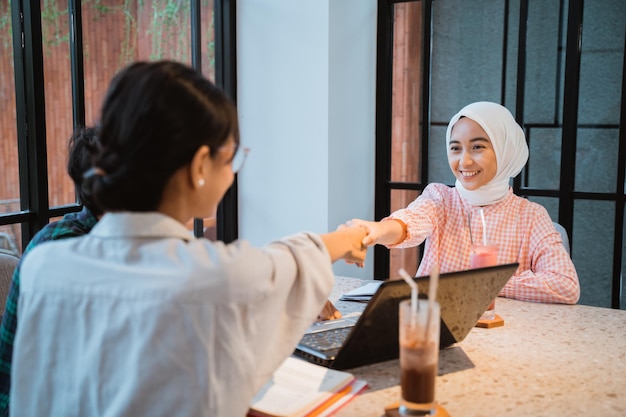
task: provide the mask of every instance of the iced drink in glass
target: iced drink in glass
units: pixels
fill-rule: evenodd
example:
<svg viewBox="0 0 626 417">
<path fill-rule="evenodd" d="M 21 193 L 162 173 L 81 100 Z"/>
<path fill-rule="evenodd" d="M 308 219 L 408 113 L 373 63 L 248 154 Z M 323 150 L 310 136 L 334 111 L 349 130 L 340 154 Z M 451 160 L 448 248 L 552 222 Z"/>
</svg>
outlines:
<svg viewBox="0 0 626 417">
<path fill-rule="evenodd" d="M 399 329 L 401 382 L 401 398 L 399 411 L 402 416 L 427 416 L 435 413 L 435 381 L 438 370 L 439 342 L 440 332 L 440 308 L 438 303 L 434 302 L 429 316 L 428 311 L 428 300 L 418 300 L 419 307 L 414 313 L 411 304 L 411 299 L 400 302 L 399 316 L 400 314 Z"/>
<path fill-rule="evenodd" d="M 493 244 L 476 244 L 472 246 L 470 257 L 470 268 L 478 268 L 490 266 L 494 266 L 498 264 L 498 246 Z M 495 298 L 480 318 L 480 320 L 493 320 L 495 317 Z"/>
</svg>

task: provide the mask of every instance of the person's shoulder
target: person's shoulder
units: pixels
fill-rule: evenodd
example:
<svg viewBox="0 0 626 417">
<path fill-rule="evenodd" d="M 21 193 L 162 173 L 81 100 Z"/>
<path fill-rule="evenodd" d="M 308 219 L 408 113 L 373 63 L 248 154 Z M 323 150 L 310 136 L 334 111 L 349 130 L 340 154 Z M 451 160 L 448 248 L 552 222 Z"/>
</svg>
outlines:
<svg viewBox="0 0 626 417">
<path fill-rule="evenodd" d="M 513 195 L 513 201 L 521 207 L 524 211 L 539 215 L 547 214 L 546 208 L 542 205 L 538 203 L 532 201 L 527 198 L 519 196 L 515 194 L 511 194 Z"/>
<path fill-rule="evenodd" d="M 20 262 L 19 269 L 19 291 L 21 292 L 33 290 L 36 281 L 47 279 L 50 273 L 59 271 L 66 253 L 71 253 L 71 251 L 60 249 L 57 245 L 66 242 L 65 240 L 57 241 L 48 239 L 35 242 L 31 241 L 25 251 Z"/>
<path fill-rule="evenodd" d="M 514 194 L 510 200 L 511 204 L 507 206 L 507 209 L 515 213 L 515 216 L 519 222 L 529 225 L 542 225 L 543 228 L 547 224 L 552 222 L 550 215 L 544 206 L 536 202 L 534 202 L 524 197 L 521 197 Z"/>
<path fill-rule="evenodd" d="M 457 194 L 455 187 L 451 186 L 441 183 L 429 183 L 424 189 L 423 193 L 436 193 L 442 195 L 453 195 Z"/>
<path fill-rule="evenodd" d="M 88 233 L 93 225 L 86 225 L 71 218 L 64 217 L 63 219 L 50 223 L 43 227 L 40 231 L 36 233 L 27 246 L 25 252 L 32 250 L 34 247 L 46 242 L 59 240 L 81 236 Z"/>
<path fill-rule="evenodd" d="M 58 230 L 60 221 L 56 221 L 46 225 L 33 236 L 26 248 L 25 252 L 32 250 L 36 246 L 47 241 L 54 240 Z"/>
<path fill-rule="evenodd" d="M 453 199 L 459 199 L 460 197 L 455 187 L 453 187 L 440 183 L 429 183 L 422 192 L 422 196 L 435 200 L 440 200 L 449 201 Z"/>
</svg>

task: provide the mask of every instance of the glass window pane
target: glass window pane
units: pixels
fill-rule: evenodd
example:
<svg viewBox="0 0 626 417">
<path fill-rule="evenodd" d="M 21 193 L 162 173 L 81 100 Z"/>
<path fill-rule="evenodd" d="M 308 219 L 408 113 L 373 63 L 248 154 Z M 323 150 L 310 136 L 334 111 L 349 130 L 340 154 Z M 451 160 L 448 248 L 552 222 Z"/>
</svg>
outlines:
<svg viewBox="0 0 626 417">
<path fill-rule="evenodd" d="M 110 80 L 121 68 L 137 59 L 138 32 L 136 7 L 138 2 L 118 2 L 115 6 L 111 1 L 106 7 L 92 2 L 83 2 L 82 6 L 84 79 L 85 101 L 85 120 L 87 125 L 94 125 L 97 120 L 103 98 Z"/>
<path fill-rule="evenodd" d="M 66 172 L 68 140 L 73 129 L 72 108 L 71 74 L 69 48 L 69 25 L 67 1 L 41 2 L 42 14 L 42 29 L 45 105 L 49 203 L 51 207 L 74 203 L 76 199 L 73 183 Z"/>
<path fill-rule="evenodd" d="M 604 307 L 611 307 L 612 274 L 615 210 L 615 203 L 604 201 L 577 200 L 574 206 L 574 218 L 572 242 L 572 258 L 576 267 L 581 286 L 581 293 L 580 304 Z"/>
<path fill-rule="evenodd" d="M 447 125 L 445 126 L 431 126 L 429 142 L 429 173 L 428 183 L 437 182 L 452 185 L 455 183 L 455 178 L 450 168 L 447 157 L 446 134 Z"/>
<path fill-rule="evenodd" d="M 583 18 L 584 22 L 581 50 L 579 103 L 578 122 L 583 125 L 608 124 L 615 125 L 619 124 L 622 94 L 622 72 L 623 62 L 626 13 L 625 3 L 620 0 L 597 0 L 584 2 Z"/>
<path fill-rule="evenodd" d="M 215 35 L 214 4 L 214 0 L 204 0 L 201 4 L 201 37 L 202 41 L 201 45 L 202 49 L 202 71 L 205 76 L 211 80 L 215 80 Z"/>
<path fill-rule="evenodd" d="M 526 73 L 524 83 L 524 114 L 525 124 L 558 124 L 561 118 L 561 113 L 559 96 L 562 92 L 559 83 L 562 79 L 565 45 L 564 33 L 559 36 L 559 20 L 563 14 L 560 8 L 564 1 L 529 1 L 528 10 L 526 49 Z M 514 47 L 517 54 L 517 42 L 519 23 L 519 15 L 515 19 L 508 22 L 516 31 L 510 39 L 509 47 Z M 517 65 L 517 55 L 510 62 L 511 67 Z M 519 7 L 516 5 L 511 7 L 519 14 Z M 512 94 L 515 88 L 513 86 L 508 88 Z M 511 70 L 517 73 L 517 68 L 510 67 Z"/>
<path fill-rule="evenodd" d="M 505 26 L 505 10 L 506 2 L 499 0 L 460 2 L 456 0 L 439 0 L 433 2 L 433 20 L 434 28 L 432 40 L 432 103 L 431 114 L 433 123 L 447 123 L 456 112 L 469 103 L 483 100 L 500 102 L 503 65 L 503 46 L 506 39 Z"/>
<path fill-rule="evenodd" d="M 617 153 L 619 141 L 619 126 L 622 95 L 622 79 L 626 9 L 623 2 L 612 0 L 584 2 L 584 23 L 581 50 L 579 102 L 578 115 L 578 122 L 582 127 L 578 129 L 575 190 L 579 191 L 598 192 L 615 192 L 616 182 Z"/>
<path fill-rule="evenodd" d="M 397 182 L 408 182 L 415 183 L 419 181 L 420 154 L 421 96 L 421 76 L 423 16 L 422 18 L 423 1 L 398 4 L 394 7 L 394 43 L 393 58 L 392 137 L 392 157 L 391 180 Z"/>
<path fill-rule="evenodd" d="M 575 187 L 575 191 L 598 192 L 610 193 L 616 191 L 619 139 L 619 131 L 617 128 L 613 129 L 583 129 L 577 129 Z"/>
<path fill-rule="evenodd" d="M 171 59 L 186 63 L 191 65 L 190 1 L 157 0 L 149 0 L 136 3 L 137 29 L 137 46 L 138 60 L 150 60 Z"/>
<path fill-rule="evenodd" d="M 0 127 L 1 131 L 0 140 L 0 164 L 3 178 L 0 182 L 0 213 L 7 213 L 20 211 L 20 197 L 19 178 L 17 128 L 16 122 L 14 64 L 11 12 L 10 1 L 0 2 L 0 57 L 0 107 Z M 18 224 L 10 234 L 19 241 L 19 234 L 20 228 Z M 13 226 L 0 226 L 0 230 L 6 233 L 8 228 L 13 230 Z M 22 246 L 18 244 L 18 248 Z"/>
<path fill-rule="evenodd" d="M 521 178 L 527 178 L 527 183 L 523 185 L 528 188 L 539 189 L 559 190 L 560 185 L 561 147 L 562 128 L 533 128 L 528 130 L 529 153 L 530 157 L 524 169 L 524 174 Z"/>
<path fill-rule="evenodd" d="M 103 97 L 109 82 L 116 72 L 130 63 L 139 60 L 150 60 L 171 59 L 191 64 L 191 44 L 190 1 L 155 0 L 143 0 L 145 1 L 109 2 L 105 5 L 100 2 L 82 2 L 85 80 L 86 124 L 93 124 L 97 119 Z M 203 21 L 201 26 L 203 43 L 213 54 L 213 3 L 205 1 L 201 4 Z M 203 67 L 210 73 L 214 65 L 214 59 L 207 58 L 206 66 L 203 58 Z"/>
</svg>

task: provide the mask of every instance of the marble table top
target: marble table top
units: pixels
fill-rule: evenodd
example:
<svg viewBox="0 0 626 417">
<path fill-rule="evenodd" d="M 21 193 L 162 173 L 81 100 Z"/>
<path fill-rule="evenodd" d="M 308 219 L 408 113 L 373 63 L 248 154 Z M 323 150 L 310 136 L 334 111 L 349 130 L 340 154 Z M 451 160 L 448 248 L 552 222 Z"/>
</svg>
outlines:
<svg viewBox="0 0 626 417">
<path fill-rule="evenodd" d="M 495 311 L 505 320 L 504 326 L 488 329 L 475 327 L 463 341 L 440 352 L 439 374 L 436 383 L 436 399 L 453 417 L 492 416 L 581 416 L 626 417 L 626 311 L 578 305 L 541 304 L 498 298 Z M 357 377 L 368 382 L 370 388 L 337 412 L 335 417 L 384 417 L 384 407 L 399 401 L 399 368 L 398 359 L 348 370 Z M 365 306 L 361 303 L 337 301 L 340 295 L 367 282 L 356 278 L 337 277 L 334 290 L 330 298 L 342 313 L 362 310 Z"/>
</svg>

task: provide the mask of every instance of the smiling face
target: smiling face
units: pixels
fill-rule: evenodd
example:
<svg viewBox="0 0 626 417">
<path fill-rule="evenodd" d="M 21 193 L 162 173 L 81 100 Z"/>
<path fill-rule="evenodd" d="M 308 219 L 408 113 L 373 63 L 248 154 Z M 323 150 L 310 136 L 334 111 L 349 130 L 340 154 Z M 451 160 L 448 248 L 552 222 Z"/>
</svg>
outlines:
<svg viewBox="0 0 626 417">
<path fill-rule="evenodd" d="M 455 124 L 451 132 L 447 155 L 450 168 L 455 176 L 467 190 L 475 190 L 491 181 L 495 176 L 497 172 L 497 162 L 496 155 L 491 142 L 487 134 L 478 123 L 466 117 L 462 117 Z"/>
</svg>

